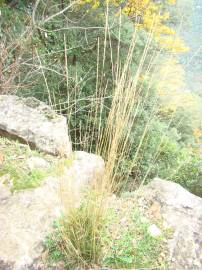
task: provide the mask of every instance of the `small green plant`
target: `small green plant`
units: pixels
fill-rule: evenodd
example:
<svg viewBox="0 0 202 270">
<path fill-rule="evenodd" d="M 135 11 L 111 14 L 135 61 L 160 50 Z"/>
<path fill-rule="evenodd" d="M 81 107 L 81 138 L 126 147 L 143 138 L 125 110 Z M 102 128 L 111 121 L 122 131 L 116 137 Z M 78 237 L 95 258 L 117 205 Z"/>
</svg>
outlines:
<svg viewBox="0 0 202 270">
<path fill-rule="evenodd" d="M 155 269 L 157 270 L 164 269 L 166 263 L 164 259 L 161 258 L 162 253 L 166 251 L 165 247 L 163 243 L 164 235 L 157 237 L 152 237 L 149 232 L 148 229 L 152 222 L 152 221 L 142 215 L 134 205 L 133 205 L 131 209 L 131 203 L 127 204 L 128 209 L 120 209 L 117 211 L 116 207 L 114 210 L 113 217 L 108 225 L 108 235 L 105 235 L 105 252 L 103 260 L 103 265 L 107 267 L 112 267 L 116 269 Z M 123 206 L 127 201 L 127 199 L 122 202 Z"/>
<path fill-rule="evenodd" d="M 48 172 L 45 171 L 40 169 L 33 169 L 33 170 L 25 174 L 23 178 L 23 173 L 15 182 L 14 180 L 13 190 L 20 190 L 24 189 L 35 188 L 39 186 L 41 186 L 40 185 L 46 176 L 48 176 Z"/>
<path fill-rule="evenodd" d="M 56 222 L 56 220 L 53 225 L 54 231 L 54 233 L 50 235 L 47 236 L 44 242 L 44 246 L 48 254 L 48 259 L 47 261 L 49 265 L 53 265 L 51 264 L 55 263 L 62 261 L 65 261 L 65 257 L 62 251 L 63 250 L 59 248 L 62 247 L 62 234 L 60 222 Z"/>
</svg>

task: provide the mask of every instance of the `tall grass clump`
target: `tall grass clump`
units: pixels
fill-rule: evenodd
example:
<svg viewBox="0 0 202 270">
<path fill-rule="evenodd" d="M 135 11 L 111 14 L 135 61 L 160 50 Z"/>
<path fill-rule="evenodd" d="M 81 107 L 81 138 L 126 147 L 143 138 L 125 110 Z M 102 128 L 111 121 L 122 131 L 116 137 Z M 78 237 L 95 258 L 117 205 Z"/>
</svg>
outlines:
<svg viewBox="0 0 202 270">
<path fill-rule="evenodd" d="M 46 242 L 47 248 L 53 261 L 61 260 L 65 262 L 65 266 L 69 269 L 85 269 L 99 264 L 100 259 L 102 250 L 102 246 L 101 235 L 103 230 L 104 220 L 104 212 L 101 207 L 102 203 L 98 201 L 98 196 L 91 192 L 81 203 L 79 207 L 75 207 L 69 206 L 64 215 L 57 223 L 56 232 L 51 237 L 50 235 Z"/>
<path fill-rule="evenodd" d="M 137 152 L 127 171 L 121 169 L 121 164 L 129 155 L 131 144 L 130 138 L 136 118 L 147 97 L 150 90 L 150 85 L 143 95 L 143 84 L 139 80 L 142 70 L 150 45 L 152 34 L 152 30 L 145 47 L 138 67 L 136 71 L 132 73 L 130 66 L 133 58 L 136 42 L 136 35 L 133 36 L 126 59 L 122 66 L 117 60 L 116 65 L 116 70 L 113 76 L 115 80 L 111 95 L 111 102 L 106 120 L 102 123 L 103 102 L 97 103 L 94 101 L 100 100 L 100 96 L 105 92 L 98 87 L 103 87 L 102 83 L 97 82 L 97 96 L 92 102 L 96 108 L 96 112 L 98 116 L 98 121 L 94 121 L 94 129 L 97 133 L 96 153 L 102 156 L 105 161 L 105 170 L 103 175 L 98 179 L 94 185 L 89 187 L 82 200 L 80 206 L 76 207 L 67 201 L 65 205 L 66 209 L 64 216 L 59 224 L 60 238 L 57 245 L 69 269 L 78 266 L 84 269 L 95 265 L 99 265 L 102 257 L 103 237 L 106 227 L 106 220 L 108 213 L 108 207 L 107 203 L 109 195 L 118 190 L 119 181 L 123 181 L 127 182 L 127 180 L 138 155 Z M 143 130 L 139 148 L 141 147 L 141 143 L 147 131 L 150 119 Z M 104 33 L 107 37 L 110 34 L 107 25 Z M 87 146 L 90 150 L 93 141 L 89 141 Z M 92 119 L 92 115 L 89 113 L 89 123 Z M 69 201 L 74 202 L 74 197 Z M 105 44 L 104 51 L 107 45 Z M 121 49 L 118 46 L 117 50 Z"/>
</svg>

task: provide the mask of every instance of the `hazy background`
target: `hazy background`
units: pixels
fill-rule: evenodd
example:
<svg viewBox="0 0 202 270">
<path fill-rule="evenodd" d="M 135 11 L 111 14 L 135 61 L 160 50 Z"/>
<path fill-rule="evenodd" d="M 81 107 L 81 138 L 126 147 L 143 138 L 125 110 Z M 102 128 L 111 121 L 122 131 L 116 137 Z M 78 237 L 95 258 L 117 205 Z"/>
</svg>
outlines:
<svg viewBox="0 0 202 270">
<path fill-rule="evenodd" d="M 190 50 L 188 53 L 184 54 L 180 57 L 180 60 L 184 67 L 186 71 L 186 78 L 188 89 L 189 89 L 198 93 L 202 96 L 202 0 L 193 0 L 193 5 L 191 14 L 191 18 L 188 23 L 188 27 L 185 28 L 182 32 L 182 34 L 183 38 L 188 46 L 189 46 Z"/>
</svg>

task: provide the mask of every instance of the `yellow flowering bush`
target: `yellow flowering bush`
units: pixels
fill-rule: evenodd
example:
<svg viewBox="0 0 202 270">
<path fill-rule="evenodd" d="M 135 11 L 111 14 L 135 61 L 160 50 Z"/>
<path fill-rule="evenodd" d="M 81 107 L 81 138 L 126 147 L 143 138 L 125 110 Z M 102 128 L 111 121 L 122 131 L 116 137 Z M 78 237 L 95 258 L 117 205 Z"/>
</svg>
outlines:
<svg viewBox="0 0 202 270">
<path fill-rule="evenodd" d="M 166 11 L 164 6 L 162 3 L 158 3 L 153 0 L 125 0 L 127 1 L 119 0 L 107 0 L 103 1 L 99 0 L 80 0 L 79 4 L 83 6 L 84 5 L 89 4 L 91 9 L 95 9 L 99 7 L 104 4 L 104 5 L 109 4 L 119 9 L 116 11 L 116 15 L 121 12 L 125 14 L 131 18 L 134 22 L 135 27 L 141 28 L 149 32 L 152 32 L 155 40 L 165 49 L 176 53 L 185 52 L 188 50 L 184 43 L 176 34 L 174 29 L 167 25 L 169 21 L 170 17 L 170 12 Z M 167 0 L 166 4 L 171 6 L 176 4 L 176 0 Z"/>
</svg>

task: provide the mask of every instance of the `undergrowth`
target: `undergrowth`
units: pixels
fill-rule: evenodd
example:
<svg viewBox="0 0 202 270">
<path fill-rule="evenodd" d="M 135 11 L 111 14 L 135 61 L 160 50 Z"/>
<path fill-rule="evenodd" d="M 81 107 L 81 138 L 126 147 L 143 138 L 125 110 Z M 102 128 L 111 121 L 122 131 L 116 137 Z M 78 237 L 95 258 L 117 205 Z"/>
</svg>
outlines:
<svg viewBox="0 0 202 270">
<path fill-rule="evenodd" d="M 0 138 L 0 154 L 2 158 L 2 161 L 0 165 L 0 176 L 6 178 L 6 184 L 10 187 L 11 191 L 33 188 L 38 187 L 42 182 L 45 177 L 48 176 L 48 169 L 44 169 L 34 168 L 31 170 L 28 166 L 27 161 L 29 157 L 33 156 L 37 157 L 41 157 L 42 155 L 36 151 L 30 150 L 28 146 L 19 143 L 14 141 L 14 142 L 7 140 L 9 139 Z"/>
<path fill-rule="evenodd" d="M 92 211 L 92 205 L 82 205 L 69 215 L 68 219 L 64 217 L 54 223 L 54 232 L 46 238 L 44 243 L 48 256 L 48 262 L 50 266 L 61 261 L 64 262 L 65 269 L 86 269 L 97 269 L 98 266 L 108 269 L 146 269 L 165 270 L 167 266 L 167 249 L 165 241 L 168 234 L 161 224 L 161 220 L 151 220 L 142 214 L 137 207 L 134 197 L 130 195 L 130 198 L 117 199 L 112 201 L 108 198 L 110 204 L 104 215 L 99 215 L 98 221 L 94 219 L 95 215 Z M 149 227 L 155 222 L 162 230 L 162 235 L 154 238 L 149 232 Z M 92 201 L 94 210 L 95 208 L 95 201 Z"/>
<path fill-rule="evenodd" d="M 130 194 L 127 198 L 123 196 L 114 200 L 110 206 L 111 215 L 109 216 L 106 233 L 103 237 L 105 246 L 102 264 L 106 267 L 109 267 L 113 269 L 152 269 L 161 270 L 166 269 L 167 263 L 167 248 L 165 242 L 168 235 L 167 231 L 163 227 L 160 219 L 153 219 L 147 216 L 145 209 L 143 212 L 139 209 L 135 195 Z M 152 236 L 149 231 L 149 227 L 154 223 L 161 229 L 162 233 L 160 236 L 156 237 Z"/>
<path fill-rule="evenodd" d="M 24 145 L 16 141 L 11 141 L 8 139 L 0 138 L 0 159 L 1 157 L 0 166 L 0 176 L 5 184 L 9 187 L 12 192 L 27 189 L 35 188 L 41 185 L 44 179 L 50 176 L 59 176 L 63 174 L 63 170 L 72 164 L 74 157 L 73 155 L 67 159 L 58 159 L 49 155 L 44 154 L 39 152 L 35 150 L 31 150 L 28 145 Z M 36 157 L 43 158 L 47 163 L 47 168 L 30 168 L 28 165 L 28 159 L 31 157 Z"/>
</svg>

